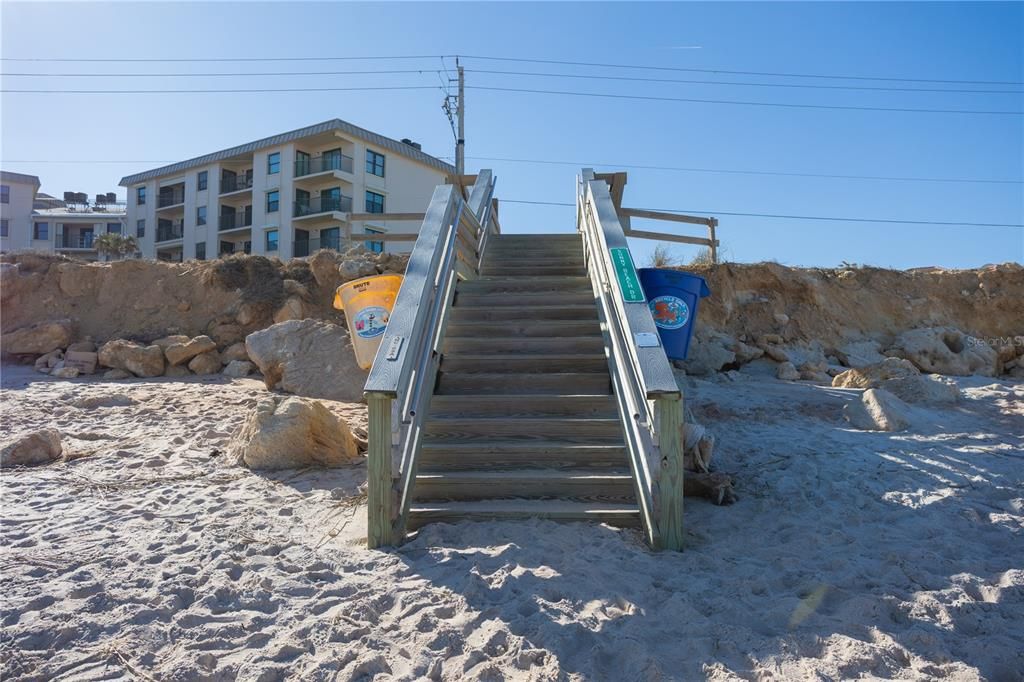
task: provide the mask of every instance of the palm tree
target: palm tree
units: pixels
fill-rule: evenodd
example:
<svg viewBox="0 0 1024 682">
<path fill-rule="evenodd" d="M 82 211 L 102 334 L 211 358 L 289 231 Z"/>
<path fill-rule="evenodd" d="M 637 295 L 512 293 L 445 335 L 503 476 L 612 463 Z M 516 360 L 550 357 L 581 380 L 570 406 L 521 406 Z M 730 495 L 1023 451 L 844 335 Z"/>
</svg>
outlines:
<svg viewBox="0 0 1024 682">
<path fill-rule="evenodd" d="M 138 249 L 135 237 L 116 233 L 104 233 L 95 238 L 93 244 L 97 251 L 108 259 L 112 257 L 122 258 L 135 253 Z"/>
</svg>

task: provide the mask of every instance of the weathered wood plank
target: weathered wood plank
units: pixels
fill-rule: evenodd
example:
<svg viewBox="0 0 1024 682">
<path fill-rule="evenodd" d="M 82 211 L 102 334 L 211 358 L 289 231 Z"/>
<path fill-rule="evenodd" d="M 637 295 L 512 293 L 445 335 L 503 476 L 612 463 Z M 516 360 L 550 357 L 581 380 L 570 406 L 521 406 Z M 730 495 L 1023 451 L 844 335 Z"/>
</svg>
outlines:
<svg viewBox="0 0 1024 682">
<path fill-rule="evenodd" d="M 631 208 L 620 208 L 619 213 L 630 217 L 643 218 L 702 225 L 708 226 L 713 218 L 690 216 L 689 215 L 639 209 Z"/>
<path fill-rule="evenodd" d="M 661 241 L 709 246 L 715 246 L 708 238 L 684 236 L 630 229 L 624 232 L 626 236 L 630 237 Z"/>
<path fill-rule="evenodd" d="M 393 510 L 393 480 L 391 446 L 391 412 L 392 398 L 377 394 L 367 395 L 368 412 L 368 437 L 367 486 L 368 509 L 367 544 L 370 549 L 390 544 L 394 541 L 392 534 Z"/>
<path fill-rule="evenodd" d="M 681 436 L 682 400 L 676 397 L 662 397 L 655 400 L 656 420 L 658 426 L 659 446 L 661 458 L 658 480 L 658 523 L 661 546 L 665 549 L 676 551 L 682 551 L 684 543 L 683 514 L 683 480 L 684 474 Z"/>
</svg>

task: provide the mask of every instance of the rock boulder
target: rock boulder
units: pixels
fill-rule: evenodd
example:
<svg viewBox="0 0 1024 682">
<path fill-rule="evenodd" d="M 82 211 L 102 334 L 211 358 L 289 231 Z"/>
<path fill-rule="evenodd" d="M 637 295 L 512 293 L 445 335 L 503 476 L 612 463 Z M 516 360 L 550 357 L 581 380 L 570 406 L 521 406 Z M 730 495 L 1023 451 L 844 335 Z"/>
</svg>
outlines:
<svg viewBox="0 0 1024 682">
<path fill-rule="evenodd" d="M 203 335 L 194 338 L 182 343 L 174 343 L 169 345 L 164 348 L 164 353 L 170 365 L 179 365 L 187 362 L 199 355 L 211 351 L 216 350 L 216 343 L 208 336 Z"/>
<path fill-rule="evenodd" d="M 60 433 L 53 429 L 45 429 L 21 437 L 5 445 L 0 452 L 0 467 L 21 466 L 31 466 L 48 463 L 54 461 L 60 457 L 63 451 Z"/>
<path fill-rule="evenodd" d="M 188 364 L 188 369 L 198 375 L 206 375 L 220 373 L 222 366 L 220 354 L 215 350 L 211 350 L 194 356 Z"/>
<path fill-rule="evenodd" d="M 157 345 L 144 346 L 135 342 L 124 340 L 116 340 L 105 343 L 99 350 L 98 355 L 99 364 L 106 367 L 125 370 L 139 377 L 153 377 L 162 375 L 165 367 L 164 354 L 161 348 Z"/>
<path fill-rule="evenodd" d="M 260 400 L 255 409 L 229 447 L 229 453 L 239 464 L 255 469 L 284 469 L 314 466 L 327 467 L 340 467 L 351 463 L 358 458 L 357 444 L 346 422 L 332 412 L 321 402 L 304 398 L 270 396 Z"/>
<path fill-rule="evenodd" d="M 54 350 L 66 348 L 70 344 L 73 337 L 73 325 L 71 321 L 66 319 L 42 322 L 2 334 L 2 351 L 8 355 L 39 355 L 49 353 Z"/>
<path fill-rule="evenodd" d="M 935 374 L 922 375 L 912 363 L 901 358 L 886 358 L 884 361 L 856 369 L 850 369 L 834 377 L 831 384 L 835 387 L 850 388 L 881 388 L 909 403 L 955 403 L 959 398 L 960 392 L 955 382 Z"/>
<path fill-rule="evenodd" d="M 996 376 L 998 369 L 998 352 L 982 340 L 971 337 L 956 329 L 949 327 L 915 329 L 905 332 L 899 336 L 887 354 L 907 359 L 923 372 L 960 376 L 978 375 L 985 376 Z"/>
<path fill-rule="evenodd" d="M 246 349 L 250 358 L 261 371 L 268 389 L 278 387 L 287 392 L 310 397 L 352 402 L 361 400 L 367 372 L 357 366 L 349 335 L 342 327 L 315 319 L 286 321 L 252 333 L 246 339 Z"/>
<path fill-rule="evenodd" d="M 910 409 L 902 400 L 885 390 L 872 388 L 865 391 L 859 401 L 853 401 L 844 406 L 843 414 L 845 419 L 854 427 L 862 430 L 885 431 L 899 431 L 907 429 L 911 424 Z"/>
<path fill-rule="evenodd" d="M 223 375 L 236 378 L 249 376 L 255 370 L 255 366 L 251 362 L 243 360 L 231 360 L 223 370 Z"/>
</svg>

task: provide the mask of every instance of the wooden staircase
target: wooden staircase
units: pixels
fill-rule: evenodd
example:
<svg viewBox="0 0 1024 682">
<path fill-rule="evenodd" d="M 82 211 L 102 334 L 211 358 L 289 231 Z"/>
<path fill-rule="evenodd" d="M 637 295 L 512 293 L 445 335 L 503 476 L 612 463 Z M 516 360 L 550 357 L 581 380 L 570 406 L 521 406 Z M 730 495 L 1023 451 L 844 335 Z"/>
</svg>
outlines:
<svg viewBox="0 0 1024 682">
<path fill-rule="evenodd" d="M 540 517 L 568 521 L 599 521 L 621 526 L 639 526 L 640 515 L 616 402 L 612 394 L 608 364 L 592 286 L 585 268 L 582 239 L 576 235 L 493 235 L 476 278 L 459 281 L 447 325 L 439 373 L 424 424 L 424 432 L 406 528 L 412 530 L 432 522 Z"/>
</svg>

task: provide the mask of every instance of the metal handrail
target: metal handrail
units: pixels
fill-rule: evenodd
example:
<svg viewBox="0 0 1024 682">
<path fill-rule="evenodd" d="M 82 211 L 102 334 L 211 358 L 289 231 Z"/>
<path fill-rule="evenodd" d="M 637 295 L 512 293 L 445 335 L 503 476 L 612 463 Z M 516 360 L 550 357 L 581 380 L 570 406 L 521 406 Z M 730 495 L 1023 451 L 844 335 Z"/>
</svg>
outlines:
<svg viewBox="0 0 1024 682">
<path fill-rule="evenodd" d="M 619 221 L 606 181 L 594 179 L 593 171 L 585 168 L 577 182 L 577 227 L 583 238 L 586 262 L 598 307 L 614 391 L 621 418 L 643 524 L 648 541 L 655 546 L 677 549 L 682 548 L 682 459 L 681 432 L 682 394 L 676 382 L 636 274 L 624 232 Z"/>
<path fill-rule="evenodd" d="M 449 313 L 458 279 L 477 277 L 490 226 L 490 208 L 495 182 L 489 170 L 480 171 L 469 202 L 451 185 L 438 185 L 427 209 L 385 332 L 364 389 L 369 411 L 368 484 L 368 547 L 398 543 L 404 534 L 422 436 L 424 412 L 433 390 Z"/>
</svg>

